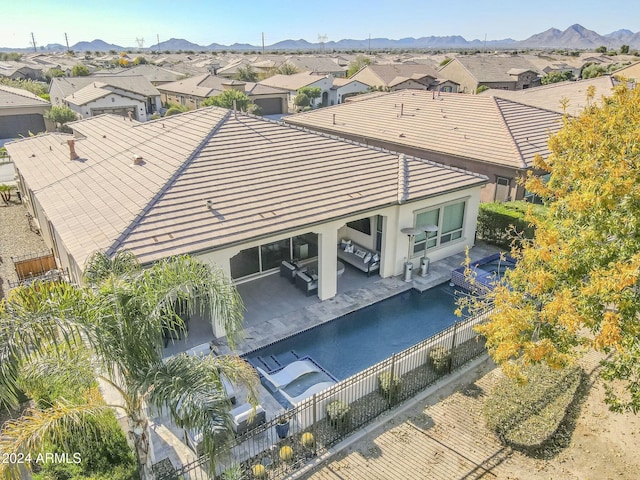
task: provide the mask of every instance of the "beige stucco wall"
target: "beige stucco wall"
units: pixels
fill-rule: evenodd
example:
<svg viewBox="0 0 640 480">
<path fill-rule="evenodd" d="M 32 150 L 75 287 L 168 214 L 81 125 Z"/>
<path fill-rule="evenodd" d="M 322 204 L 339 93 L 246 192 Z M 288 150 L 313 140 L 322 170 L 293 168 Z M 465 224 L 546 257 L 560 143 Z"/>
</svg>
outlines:
<svg viewBox="0 0 640 480">
<path fill-rule="evenodd" d="M 470 74 L 466 68 L 456 59 L 454 58 L 439 70 L 439 76 L 455 82 L 459 84 L 459 93 L 475 93 L 478 83 L 474 76 Z"/>
</svg>

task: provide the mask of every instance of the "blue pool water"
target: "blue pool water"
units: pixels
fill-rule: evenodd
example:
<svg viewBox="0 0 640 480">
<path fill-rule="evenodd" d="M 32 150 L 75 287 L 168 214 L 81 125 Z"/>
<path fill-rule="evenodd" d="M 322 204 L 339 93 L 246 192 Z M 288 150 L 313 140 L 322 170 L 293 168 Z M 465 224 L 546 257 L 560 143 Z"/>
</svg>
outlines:
<svg viewBox="0 0 640 480">
<path fill-rule="evenodd" d="M 455 290 L 446 283 L 422 293 L 411 290 L 349 314 L 245 355 L 253 363 L 258 365 L 260 361 L 258 357 L 265 359 L 276 359 L 284 365 L 294 360 L 296 356 L 309 356 L 340 381 L 396 353 L 401 351 L 442 330 L 459 320 L 455 315 Z"/>
</svg>

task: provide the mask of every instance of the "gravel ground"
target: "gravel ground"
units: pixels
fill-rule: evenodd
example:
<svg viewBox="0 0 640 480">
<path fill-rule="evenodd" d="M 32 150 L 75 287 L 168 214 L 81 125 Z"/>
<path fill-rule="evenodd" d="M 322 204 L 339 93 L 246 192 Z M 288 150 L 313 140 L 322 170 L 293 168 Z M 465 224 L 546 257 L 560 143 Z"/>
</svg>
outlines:
<svg viewBox="0 0 640 480">
<path fill-rule="evenodd" d="M 8 281 L 14 282 L 18 280 L 11 257 L 32 254 L 46 251 L 48 250 L 42 237 L 34 232 L 30 229 L 25 215 L 27 211 L 23 204 L 10 202 L 8 206 L 0 201 L 0 298 L 6 297 L 9 289 Z"/>
</svg>

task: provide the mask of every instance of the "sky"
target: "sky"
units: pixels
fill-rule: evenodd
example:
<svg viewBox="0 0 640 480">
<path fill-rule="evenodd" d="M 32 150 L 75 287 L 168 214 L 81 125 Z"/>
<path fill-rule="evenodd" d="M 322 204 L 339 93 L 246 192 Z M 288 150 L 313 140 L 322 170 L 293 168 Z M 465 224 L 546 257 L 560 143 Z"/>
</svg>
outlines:
<svg viewBox="0 0 640 480">
<path fill-rule="evenodd" d="M 245 43 L 260 46 L 263 34 L 267 46 L 285 39 L 303 39 L 316 44 L 321 34 L 331 41 L 383 37 L 394 39 L 409 37 L 460 35 L 467 40 L 496 40 L 508 38 L 522 40 L 553 27 L 563 30 L 577 23 L 602 35 L 621 29 L 640 31 L 640 1 L 548 0 L 525 1 L 461 0 L 450 2 L 427 0 L 247 0 L 238 2 L 215 0 L 105 0 L 0 0 L 0 47 L 17 48 L 30 48 L 33 33 L 37 47 L 55 43 L 65 45 L 65 32 L 71 47 L 78 42 L 98 39 L 125 47 L 138 47 L 137 39 L 144 39 L 143 48 L 174 38 L 183 38 L 199 45 Z"/>
</svg>

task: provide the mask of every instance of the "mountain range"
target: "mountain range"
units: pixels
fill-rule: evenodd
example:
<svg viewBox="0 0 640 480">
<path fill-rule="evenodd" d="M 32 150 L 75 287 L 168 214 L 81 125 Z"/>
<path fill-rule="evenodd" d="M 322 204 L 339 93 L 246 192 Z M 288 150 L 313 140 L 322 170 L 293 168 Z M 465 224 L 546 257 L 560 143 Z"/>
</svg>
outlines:
<svg viewBox="0 0 640 480">
<path fill-rule="evenodd" d="M 616 49 L 623 45 L 628 45 L 632 48 L 640 49 L 640 32 L 635 33 L 624 28 L 605 35 L 601 35 L 576 23 L 563 31 L 552 28 L 520 41 L 509 38 L 500 40 L 474 40 L 468 41 L 460 35 L 444 36 L 432 36 L 416 38 L 410 37 L 395 40 L 386 38 L 372 38 L 360 40 L 350 39 L 320 43 L 312 43 L 302 39 L 281 41 L 265 47 L 265 50 L 355 50 L 382 49 L 515 49 L 525 48 L 556 49 L 594 49 L 604 45 L 609 49 Z M 231 45 L 212 44 L 204 46 L 181 39 L 171 39 L 145 48 L 125 47 L 113 44 L 97 39 L 90 42 L 83 41 L 71 46 L 71 50 L 78 52 L 91 51 L 107 51 L 114 50 L 119 52 L 124 50 L 165 51 L 210 51 L 233 50 L 261 50 L 262 46 L 235 43 Z M 65 51 L 66 47 L 60 44 L 50 44 L 39 48 L 43 51 Z M 18 49 L 0 48 L 0 51 L 30 51 L 30 48 Z"/>
</svg>

